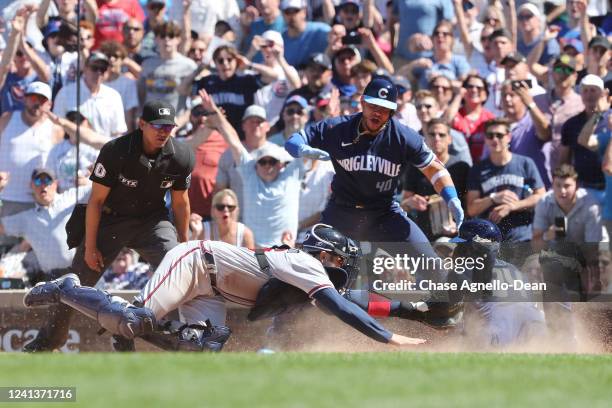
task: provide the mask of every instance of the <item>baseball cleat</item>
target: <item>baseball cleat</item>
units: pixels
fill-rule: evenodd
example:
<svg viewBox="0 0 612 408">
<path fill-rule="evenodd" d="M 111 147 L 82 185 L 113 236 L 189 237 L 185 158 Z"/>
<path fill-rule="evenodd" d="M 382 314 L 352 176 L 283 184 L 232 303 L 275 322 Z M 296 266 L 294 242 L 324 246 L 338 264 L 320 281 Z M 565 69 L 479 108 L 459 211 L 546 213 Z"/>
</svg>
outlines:
<svg viewBox="0 0 612 408">
<path fill-rule="evenodd" d="M 40 282 L 37 284 L 25 294 L 23 301 L 24 306 L 28 308 L 52 305 L 60 303 L 60 294 L 62 288 L 80 285 L 80 280 L 76 274 L 70 273 L 52 281 L 44 282 Z"/>
</svg>

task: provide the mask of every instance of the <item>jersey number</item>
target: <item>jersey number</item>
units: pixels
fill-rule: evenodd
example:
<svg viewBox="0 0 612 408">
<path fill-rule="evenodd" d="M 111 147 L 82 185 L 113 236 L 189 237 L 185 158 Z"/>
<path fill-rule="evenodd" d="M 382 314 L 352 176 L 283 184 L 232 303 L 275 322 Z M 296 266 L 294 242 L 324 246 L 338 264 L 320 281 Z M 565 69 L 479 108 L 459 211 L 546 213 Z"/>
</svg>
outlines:
<svg viewBox="0 0 612 408">
<path fill-rule="evenodd" d="M 378 182 L 376 183 L 376 187 L 380 193 L 381 192 L 382 192 L 391 190 L 393 181 L 393 179 L 389 179 L 384 182 Z"/>
</svg>

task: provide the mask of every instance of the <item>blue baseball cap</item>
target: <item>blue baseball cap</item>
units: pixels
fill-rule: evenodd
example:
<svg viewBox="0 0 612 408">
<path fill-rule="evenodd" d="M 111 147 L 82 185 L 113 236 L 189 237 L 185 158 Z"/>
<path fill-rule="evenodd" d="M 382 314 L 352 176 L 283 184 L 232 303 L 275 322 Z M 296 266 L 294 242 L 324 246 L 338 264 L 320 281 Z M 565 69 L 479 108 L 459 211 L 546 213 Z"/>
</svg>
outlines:
<svg viewBox="0 0 612 408">
<path fill-rule="evenodd" d="M 43 31 L 43 36 L 45 39 L 52 35 L 57 34 L 60 30 L 61 24 L 62 26 L 62 21 L 58 19 L 50 19 L 48 23 L 45 27 Z"/>
<path fill-rule="evenodd" d="M 396 87 L 389 79 L 382 77 L 376 77 L 365 88 L 363 96 L 365 102 L 371 104 L 383 107 L 388 109 L 395 110 L 397 109 L 397 104 L 396 102 L 398 93 Z"/>
</svg>

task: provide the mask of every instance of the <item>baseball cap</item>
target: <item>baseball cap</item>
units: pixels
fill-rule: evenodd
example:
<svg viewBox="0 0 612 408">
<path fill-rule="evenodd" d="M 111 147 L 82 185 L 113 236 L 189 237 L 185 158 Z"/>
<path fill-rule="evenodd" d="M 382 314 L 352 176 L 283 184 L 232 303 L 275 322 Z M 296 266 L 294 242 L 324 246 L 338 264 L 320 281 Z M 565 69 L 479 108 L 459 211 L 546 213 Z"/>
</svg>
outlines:
<svg viewBox="0 0 612 408">
<path fill-rule="evenodd" d="M 324 68 L 328 70 L 332 70 L 332 65 L 331 61 L 327 55 L 323 53 L 315 53 L 317 54 L 312 54 L 309 58 L 306 64 L 307 66 L 316 65 Z"/>
<path fill-rule="evenodd" d="M 93 51 L 87 59 L 87 65 L 90 66 L 97 65 L 95 66 L 100 66 L 108 68 L 110 64 L 110 62 L 107 56 L 103 53 L 98 51 Z"/>
<path fill-rule="evenodd" d="M 580 84 L 581 88 L 583 86 L 593 86 L 597 87 L 603 91 L 604 89 L 604 84 L 603 80 L 599 76 L 592 74 L 587 74 L 582 80 Z"/>
<path fill-rule="evenodd" d="M 356 5 L 361 12 L 361 1 L 359 0 L 342 0 L 339 5 L 338 7 L 341 8 L 347 5 Z"/>
<path fill-rule="evenodd" d="M 339 49 L 334 55 L 334 59 L 338 57 L 340 54 L 347 53 L 352 53 L 356 58 L 356 63 L 362 62 L 361 61 L 361 56 L 359 50 L 353 45 L 348 45 Z"/>
<path fill-rule="evenodd" d="M 610 43 L 606 37 L 598 35 L 592 38 L 588 45 L 588 48 L 598 47 L 596 46 L 602 47 L 609 51 L 610 47 Z"/>
<path fill-rule="evenodd" d="M 27 85 L 25 91 L 25 95 L 31 94 L 35 94 L 40 95 L 50 100 L 52 99 L 52 94 L 51 89 L 48 84 L 38 81 L 34 81 Z"/>
<path fill-rule="evenodd" d="M 562 44 L 562 48 L 564 51 L 567 47 L 571 47 L 575 49 L 578 53 L 582 53 L 584 52 L 584 48 L 583 44 L 581 40 L 577 38 L 568 38 L 560 40 Z"/>
<path fill-rule="evenodd" d="M 258 160 L 264 157 L 271 157 L 280 161 L 283 162 L 291 161 L 292 159 L 288 154 L 285 149 L 275 144 L 271 143 L 268 143 L 256 151 L 254 155 L 254 159 Z"/>
<path fill-rule="evenodd" d="M 306 7 L 306 5 L 305 0 L 284 0 L 281 2 L 280 9 L 283 11 L 289 9 L 302 9 Z"/>
<path fill-rule="evenodd" d="M 398 92 L 398 96 L 403 94 L 407 91 L 411 90 L 411 85 L 409 81 L 403 77 L 399 76 L 394 76 L 392 80 Z"/>
<path fill-rule="evenodd" d="M 309 105 L 306 99 L 299 95 L 294 95 L 290 97 L 285 101 L 284 106 L 285 107 L 292 103 L 296 103 L 300 105 L 303 109 L 307 109 Z"/>
<path fill-rule="evenodd" d="M 501 61 L 501 64 L 504 65 L 508 63 L 509 62 L 513 62 L 518 63 L 527 61 L 525 57 L 520 53 L 518 52 L 511 52 L 505 56 Z"/>
<path fill-rule="evenodd" d="M 372 80 L 365 88 L 363 97 L 365 102 L 393 110 L 397 110 L 397 90 L 394 84 L 389 79 L 378 77 Z"/>
<path fill-rule="evenodd" d="M 255 117 L 260 118 L 264 120 L 267 120 L 267 116 L 266 111 L 263 107 L 253 104 L 255 105 L 250 105 L 245 111 L 243 115 L 242 120 L 243 121 L 250 117 Z"/>
<path fill-rule="evenodd" d="M 569 67 L 575 70 L 576 68 L 576 62 L 574 58 L 568 54 L 560 54 L 554 61 L 553 66 L 564 66 Z"/>
<path fill-rule="evenodd" d="M 281 34 L 277 31 L 271 30 L 267 30 L 262 34 L 262 38 L 263 38 L 268 41 L 271 41 L 282 46 L 284 45 L 284 41 Z"/>
<path fill-rule="evenodd" d="M 533 15 L 538 18 L 542 17 L 541 13 L 537 6 L 531 3 L 523 3 L 517 10 L 517 15 L 521 13 L 523 11 L 527 11 Z"/>
<path fill-rule="evenodd" d="M 60 19 L 49 19 L 48 23 L 45 27 L 43 33 L 43 35 L 45 39 L 54 34 L 57 34 L 60 30 L 60 28 L 62 24 L 62 20 Z"/>
<path fill-rule="evenodd" d="M 175 120 L 175 108 L 170 104 L 161 100 L 152 100 L 145 103 L 141 119 L 146 122 L 151 124 L 170 125 L 176 125 Z"/>
<path fill-rule="evenodd" d="M 54 171 L 48 168 L 42 167 L 34 169 L 31 175 L 31 179 L 33 180 L 38 177 L 44 174 L 45 175 L 49 176 L 51 179 L 56 180 L 56 176 Z"/>
</svg>

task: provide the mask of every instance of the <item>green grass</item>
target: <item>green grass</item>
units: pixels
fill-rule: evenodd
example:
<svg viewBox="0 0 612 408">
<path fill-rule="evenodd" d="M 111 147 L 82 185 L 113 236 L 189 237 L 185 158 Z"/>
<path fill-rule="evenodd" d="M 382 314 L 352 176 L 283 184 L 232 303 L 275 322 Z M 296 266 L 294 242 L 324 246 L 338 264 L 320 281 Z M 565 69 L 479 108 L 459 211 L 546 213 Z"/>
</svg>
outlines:
<svg viewBox="0 0 612 408">
<path fill-rule="evenodd" d="M 0 403 L 0 407 L 50 406 L 119 408 L 124 407 L 262 407 L 266 408 L 279 407 L 481 407 L 612 407 L 612 355 L 566 355 L 390 352 L 386 353 L 281 353 L 270 355 L 239 353 L 215 354 L 177 354 L 163 353 L 46 355 L 0 354 L 0 386 L 77 386 L 77 403 L 17 404 Z"/>
</svg>

